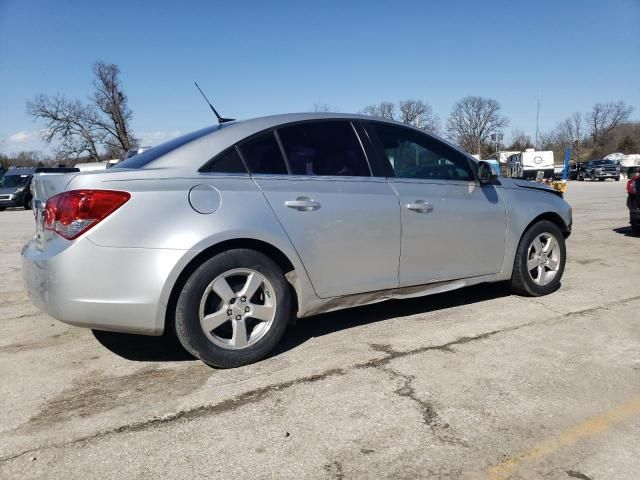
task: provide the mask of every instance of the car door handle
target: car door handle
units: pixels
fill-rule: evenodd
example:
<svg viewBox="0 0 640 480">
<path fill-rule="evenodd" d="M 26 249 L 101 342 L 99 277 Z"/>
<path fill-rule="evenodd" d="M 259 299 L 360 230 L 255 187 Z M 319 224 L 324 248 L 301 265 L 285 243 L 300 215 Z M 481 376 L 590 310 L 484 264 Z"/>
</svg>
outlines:
<svg viewBox="0 0 640 480">
<path fill-rule="evenodd" d="M 417 200 L 413 203 L 406 204 L 407 209 L 420 213 L 428 213 L 432 212 L 434 208 L 433 205 L 423 200 Z"/>
<path fill-rule="evenodd" d="M 310 198 L 306 197 L 299 197 L 295 200 L 291 200 L 285 201 L 285 206 L 291 208 L 301 211 L 311 211 L 319 209 L 322 205 L 320 203 Z"/>
</svg>

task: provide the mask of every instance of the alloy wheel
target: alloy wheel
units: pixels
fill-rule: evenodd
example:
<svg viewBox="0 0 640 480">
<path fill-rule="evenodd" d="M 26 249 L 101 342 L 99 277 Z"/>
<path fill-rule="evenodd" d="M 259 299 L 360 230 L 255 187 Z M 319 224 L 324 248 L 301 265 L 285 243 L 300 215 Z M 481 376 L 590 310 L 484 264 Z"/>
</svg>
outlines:
<svg viewBox="0 0 640 480">
<path fill-rule="evenodd" d="M 561 258 L 561 249 L 555 236 L 547 231 L 536 236 L 528 249 L 527 260 L 527 270 L 534 283 L 541 286 L 548 285 L 556 276 L 560 268 Z"/>
<path fill-rule="evenodd" d="M 206 288 L 201 298 L 199 310 L 200 325 L 209 340 L 219 347 L 232 350 L 243 349 L 256 343 L 271 329 L 276 312 L 276 298 L 275 291 L 270 281 L 263 274 L 248 268 L 237 268 L 225 272 L 213 280 Z"/>
</svg>

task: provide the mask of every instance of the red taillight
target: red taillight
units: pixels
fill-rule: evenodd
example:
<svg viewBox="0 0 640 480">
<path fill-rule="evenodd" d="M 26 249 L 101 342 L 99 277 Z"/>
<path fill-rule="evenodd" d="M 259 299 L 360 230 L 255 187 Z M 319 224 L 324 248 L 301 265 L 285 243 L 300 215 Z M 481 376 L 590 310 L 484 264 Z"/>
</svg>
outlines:
<svg viewBox="0 0 640 480">
<path fill-rule="evenodd" d="M 47 200 L 43 216 L 44 228 L 53 231 L 70 240 L 74 239 L 97 224 L 129 200 L 130 194 L 126 192 L 105 190 L 74 190 L 55 195 Z"/>
<path fill-rule="evenodd" d="M 627 193 L 636 195 L 635 194 L 639 193 L 637 190 L 637 184 L 640 183 L 640 174 L 635 176 L 627 181 Z"/>
</svg>

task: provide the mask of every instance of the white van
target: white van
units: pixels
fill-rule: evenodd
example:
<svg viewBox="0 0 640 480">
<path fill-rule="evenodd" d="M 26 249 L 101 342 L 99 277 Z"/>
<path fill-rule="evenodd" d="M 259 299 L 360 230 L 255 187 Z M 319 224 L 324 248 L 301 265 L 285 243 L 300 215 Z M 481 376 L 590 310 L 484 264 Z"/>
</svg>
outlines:
<svg viewBox="0 0 640 480">
<path fill-rule="evenodd" d="M 523 152 L 509 156 L 508 162 L 509 176 L 514 178 L 535 179 L 539 171 L 544 172 L 544 178 L 552 179 L 554 174 L 554 156 L 553 151 L 537 151 L 534 149 L 527 149 Z"/>
</svg>

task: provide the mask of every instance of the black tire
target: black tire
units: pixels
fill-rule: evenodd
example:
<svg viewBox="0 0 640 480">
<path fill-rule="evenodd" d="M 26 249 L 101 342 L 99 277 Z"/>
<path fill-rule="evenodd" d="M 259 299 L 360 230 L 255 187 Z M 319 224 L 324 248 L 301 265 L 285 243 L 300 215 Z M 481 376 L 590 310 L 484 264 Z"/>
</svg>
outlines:
<svg viewBox="0 0 640 480">
<path fill-rule="evenodd" d="M 598 181 L 602 181 L 600 182 L 607 180 L 604 178 L 598 178 Z"/>
<path fill-rule="evenodd" d="M 577 178 L 578 181 L 584 181 L 584 176 L 580 175 L 578 175 Z"/>
<path fill-rule="evenodd" d="M 182 289 L 177 301 L 175 316 L 175 331 L 180 342 L 187 351 L 210 366 L 221 368 L 232 368 L 256 362 L 266 357 L 278 343 L 286 331 L 292 313 L 290 288 L 280 267 L 269 257 L 257 251 L 248 249 L 236 249 L 223 252 L 207 260 L 190 275 Z M 207 337 L 200 324 L 199 309 L 200 301 L 208 285 L 221 274 L 237 268 L 251 269 L 263 275 L 272 285 L 276 298 L 276 307 L 275 316 L 269 329 L 257 342 L 241 349 L 227 349 L 215 344 Z"/>
<path fill-rule="evenodd" d="M 620 181 L 620 176 L 616 176 L 615 179 L 616 182 Z"/>
<path fill-rule="evenodd" d="M 23 206 L 25 210 L 31 210 L 32 208 L 32 199 L 28 199 Z"/>
<path fill-rule="evenodd" d="M 631 228 L 633 233 L 636 234 L 640 234 L 640 224 L 631 224 Z"/>
<path fill-rule="evenodd" d="M 515 257 L 511 281 L 511 288 L 513 292 L 522 295 L 535 297 L 550 294 L 559 288 L 560 282 L 564 271 L 566 259 L 566 248 L 564 236 L 559 228 L 555 223 L 545 220 L 541 220 L 530 227 L 523 235 L 520 241 Z M 550 283 L 544 286 L 536 284 L 531 277 L 527 268 L 527 264 L 529 248 L 535 238 L 542 233 L 550 233 L 556 238 L 560 251 L 560 264 L 556 275 Z"/>
<path fill-rule="evenodd" d="M 0 207 L 0 212 L 4 211 L 6 208 L 7 207 Z"/>
</svg>

